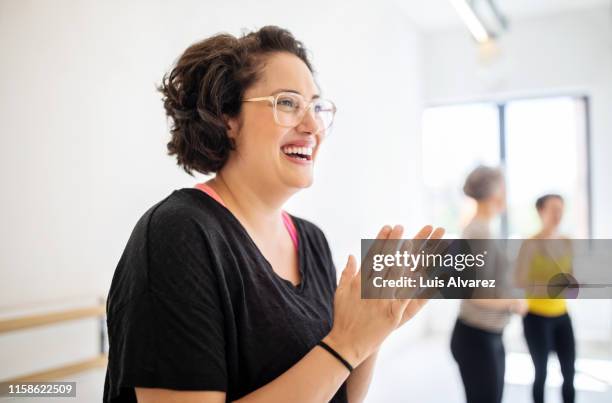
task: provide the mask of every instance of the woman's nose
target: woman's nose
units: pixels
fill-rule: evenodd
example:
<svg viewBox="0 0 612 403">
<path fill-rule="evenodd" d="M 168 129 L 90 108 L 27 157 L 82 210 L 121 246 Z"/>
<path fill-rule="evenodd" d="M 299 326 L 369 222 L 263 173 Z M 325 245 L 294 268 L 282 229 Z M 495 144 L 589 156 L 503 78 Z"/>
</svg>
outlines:
<svg viewBox="0 0 612 403">
<path fill-rule="evenodd" d="M 314 108 L 311 106 L 307 107 L 305 111 L 301 121 L 297 128 L 301 132 L 305 132 L 315 134 L 321 129 L 315 115 Z"/>
</svg>

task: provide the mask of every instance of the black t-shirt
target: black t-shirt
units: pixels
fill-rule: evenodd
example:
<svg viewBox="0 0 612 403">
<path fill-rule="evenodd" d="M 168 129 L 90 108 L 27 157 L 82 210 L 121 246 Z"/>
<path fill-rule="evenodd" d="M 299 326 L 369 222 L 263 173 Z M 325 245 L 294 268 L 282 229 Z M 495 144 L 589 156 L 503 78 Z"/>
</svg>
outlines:
<svg viewBox="0 0 612 403">
<path fill-rule="evenodd" d="M 175 191 L 147 211 L 136 224 L 115 271 L 107 301 L 107 321 L 109 341 L 109 359 L 104 390 L 104 402 L 136 402 L 134 386 L 162 388 L 180 390 L 210 390 L 225 391 L 227 402 L 238 399 L 275 379 L 297 362 L 330 331 L 333 320 L 333 298 L 336 287 L 336 273 L 327 241 L 320 228 L 305 220 L 292 216 L 298 235 L 298 257 L 301 281 L 298 287 L 277 275 L 244 228 L 231 212 L 198 188 L 184 188 Z M 330 402 L 347 402 L 345 381 Z"/>
</svg>

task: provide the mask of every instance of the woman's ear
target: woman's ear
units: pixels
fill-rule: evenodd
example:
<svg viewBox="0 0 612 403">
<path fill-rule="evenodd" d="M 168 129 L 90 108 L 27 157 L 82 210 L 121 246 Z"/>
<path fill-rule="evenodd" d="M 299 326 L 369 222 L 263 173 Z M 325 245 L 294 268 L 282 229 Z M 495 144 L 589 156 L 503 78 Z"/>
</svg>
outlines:
<svg viewBox="0 0 612 403">
<path fill-rule="evenodd" d="M 225 121 L 228 128 L 228 129 L 227 133 L 230 138 L 234 142 L 238 136 L 240 128 L 240 125 L 238 116 L 234 117 L 230 117 L 227 115 L 223 115 L 223 117 Z"/>
</svg>

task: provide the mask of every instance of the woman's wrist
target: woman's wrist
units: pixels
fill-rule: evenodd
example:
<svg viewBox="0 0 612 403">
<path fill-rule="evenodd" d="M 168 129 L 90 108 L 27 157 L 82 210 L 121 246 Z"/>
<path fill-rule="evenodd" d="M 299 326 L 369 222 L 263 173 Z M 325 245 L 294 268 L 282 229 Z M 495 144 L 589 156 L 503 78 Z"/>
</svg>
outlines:
<svg viewBox="0 0 612 403">
<path fill-rule="evenodd" d="M 341 337 L 333 332 L 333 330 L 321 340 L 325 343 L 339 354 L 354 368 L 355 368 L 366 358 L 354 344 L 350 342 L 348 338 Z"/>
<path fill-rule="evenodd" d="M 353 372 L 354 368 L 343 356 L 325 342 L 322 340 L 320 340 L 317 345 L 324 349 L 346 367 L 349 372 L 349 373 Z"/>
</svg>

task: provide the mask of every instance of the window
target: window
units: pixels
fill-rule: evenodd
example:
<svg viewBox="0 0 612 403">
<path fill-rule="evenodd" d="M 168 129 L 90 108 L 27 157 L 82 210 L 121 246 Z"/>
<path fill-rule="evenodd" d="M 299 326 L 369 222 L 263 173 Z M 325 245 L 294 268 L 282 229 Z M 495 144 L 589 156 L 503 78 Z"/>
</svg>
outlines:
<svg viewBox="0 0 612 403">
<path fill-rule="evenodd" d="M 449 235 L 457 237 L 474 212 L 474 203 L 463 195 L 462 188 L 465 177 L 476 165 L 504 166 L 507 183 L 507 210 L 497 224 L 496 232 L 503 237 L 522 238 L 532 234 L 540 227 L 534 204 L 537 197 L 546 193 L 559 193 L 566 199 L 566 206 L 562 232 L 574 238 L 590 237 L 590 199 L 588 153 L 588 97 L 563 96 L 509 101 L 501 103 L 485 102 L 431 107 L 426 109 L 423 116 L 423 171 L 426 201 L 430 221 L 447 228 Z"/>
<path fill-rule="evenodd" d="M 565 198 L 565 211 L 561 231 L 575 238 L 585 238 L 589 236 L 587 154 L 586 144 L 585 101 L 579 98 L 563 97 L 515 101 L 506 105 L 506 151 L 505 162 L 508 193 L 508 236 L 513 237 L 521 237 L 536 232 L 540 224 L 533 204 L 539 196 L 546 193 L 559 193 Z"/>
</svg>

